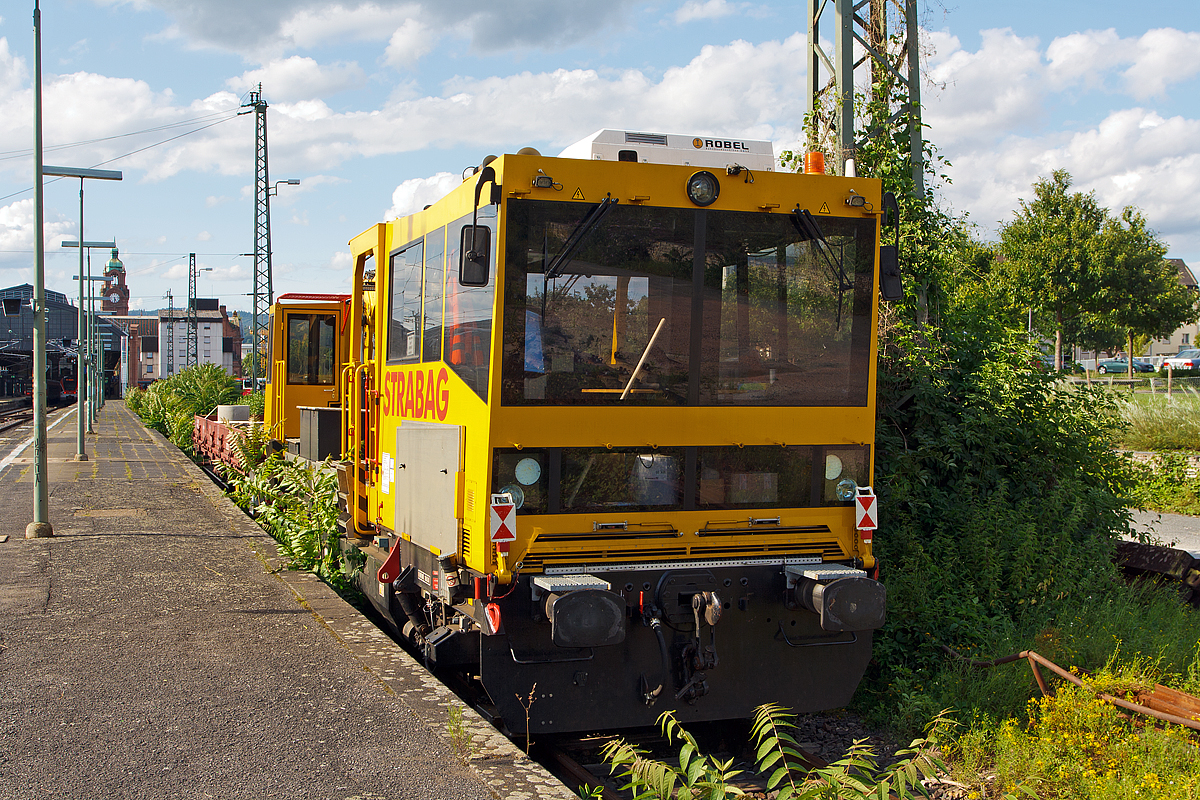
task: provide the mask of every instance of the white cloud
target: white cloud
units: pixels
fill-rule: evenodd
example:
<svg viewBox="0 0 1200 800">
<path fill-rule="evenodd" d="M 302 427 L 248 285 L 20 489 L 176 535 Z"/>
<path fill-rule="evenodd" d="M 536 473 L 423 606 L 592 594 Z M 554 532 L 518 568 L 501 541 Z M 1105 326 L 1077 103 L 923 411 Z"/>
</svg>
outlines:
<svg viewBox="0 0 1200 800">
<path fill-rule="evenodd" d="M 279 34 L 294 46 L 306 48 L 338 41 L 359 40 L 380 40 L 388 38 L 388 32 L 404 25 L 414 15 L 419 13 L 420 7 L 418 3 L 383 4 L 365 3 L 352 7 L 338 3 L 312 8 L 305 8 L 282 20 L 279 26 Z"/>
<path fill-rule="evenodd" d="M 0 207 L 0 251 L 16 251 L 16 253 L 4 252 L 0 255 L 0 268 L 16 263 L 32 266 L 35 247 L 35 226 L 34 199 L 26 198 Z M 63 238 L 77 238 L 74 232 L 78 223 L 65 218 L 48 208 L 44 225 L 44 240 L 47 253 L 57 252 Z"/>
<path fill-rule="evenodd" d="M 322 66 L 310 57 L 293 56 L 289 58 L 271 61 L 262 67 L 227 80 L 226 85 L 238 92 L 252 89 L 261 84 L 269 89 L 263 93 L 270 101 L 289 102 L 325 97 L 349 89 L 361 87 L 365 80 L 364 73 L 356 63 L 338 63 Z"/>
<path fill-rule="evenodd" d="M 196 237 L 198 241 L 209 241 L 212 239 L 212 235 L 209 231 L 205 230 L 200 232 Z"/>
<path fill-rule="evenodd" d="M 21 90 L 29 80 L 29 76 L 25 60 L 12 54 L 6 37 L 0 37 L 0 93 L 6 95 Z"/>
<path fill-rule="evenodd" d="M 699 19 L 714 19 L 734 14 L 738 11 L 738 7 L 733 6 L 725 0 L 688 0 L 680 8 L 676 10 L 673 16 L 676 23 L 680 24 Z"/>
<path fill-rule="evenodd" d="M 1058 38 L 1042 49 L 1036 40 L 1018 38 L 1008 31 L 985 31 L 979 51 L 965 52 L 958 40 L 945 34 L 928 37 L 940 50 L 931 60 L 930 78 L 945 83 L 945 89 L 925 95 L 930 136 L 952 163 L 944 193 L 954 207 L 968 211 L 989 235 L 1010 218 L 1021 197 L 1029 198 L 1033 181 L 1059 168 L 1070 171 L 1079 190 L 1095 192 L 1100 203 L 1115 210 L 1131 205 L 1138 206 L 1173 247 L 1200 246 L 1200 210 L 1180 200 L 1200 191 L 1200 120 L 1179 115 L 1165 117 L 1149 106 L 1109 109 L 1095 122 L 1088 121 L 1087 91 L 1148 99 L 1200 70 L 1200 40 L 1184 53 L 1195 35 L 1176 31 L 1151 31 L 1141 37 L 1122 39 L 1112 31 L 1088 31 Z M 1050 130 L 1046 124 L 1056 106 L 1069 104 L 1077 119 L 1064 130 Z M 1175 56 L 1170 64 L 1154 52 L 1155 46 Z"/>
<path fill-rule="evenodd" d="M 329 268 L 335 270 L 349 270 L 353 265 L 353 261 L 352 257 L 348 251 L 344 251 L 338 250 L 330 258 L 328 264 Z"/>
<path fill-rule="evenodd" d="M 431 34 L 426 26 L 415 19 L 409 18 L 393 32 L 383 58 L 388 65 L 400 67 L 410 67 L 431 50 L 436 43 L 437 37 Z"/>
<path fill-rule="evenodd" d="M 395 189 L 392 196 L 392 206 L 384 215 L 384 219 L 389 220 L 416 212 L 440 199 L 462 182 L 461 176 L 457 176 L 450 173 L 442 172 L 429 177 L 406 180 Z"/>
</svg>

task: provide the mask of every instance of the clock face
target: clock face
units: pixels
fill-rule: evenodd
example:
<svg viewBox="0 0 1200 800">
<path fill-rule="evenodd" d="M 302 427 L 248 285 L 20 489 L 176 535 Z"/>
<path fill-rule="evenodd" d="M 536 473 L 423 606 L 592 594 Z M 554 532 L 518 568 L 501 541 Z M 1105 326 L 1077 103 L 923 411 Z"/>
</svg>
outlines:
<svg viewBox="0 0 1200 800">
<path fill-rule="evenodd" d="M 120 293 L 113 291 L 108 296 L 109 301 L 115 303 L 119 302 L 120 298 Z"/>
</svg>

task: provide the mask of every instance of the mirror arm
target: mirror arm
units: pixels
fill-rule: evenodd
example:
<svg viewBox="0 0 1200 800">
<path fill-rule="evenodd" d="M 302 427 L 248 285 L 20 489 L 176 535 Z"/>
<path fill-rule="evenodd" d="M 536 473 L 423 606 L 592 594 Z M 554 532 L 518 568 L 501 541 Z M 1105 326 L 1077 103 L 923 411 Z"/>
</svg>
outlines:
<svg viewBox="0 0 1200 800">
<path fill-rule="evenodd" d="M 474 231 L 477 227 L 477 215 L 481 193 L 484 183 L 490 181 L 495 188 L 496 184 L 496 175 L 494 169 L 490 166 L 485 166 L 480 171 L 475 188 L 472 219 L 472 230 Z M 476 238 L 473 232 L 472 237 L 472 249 L 465 253 L 466 260 L 475 261 L 477 254 L 474 249 L 474 243 Z"/>
</svg>

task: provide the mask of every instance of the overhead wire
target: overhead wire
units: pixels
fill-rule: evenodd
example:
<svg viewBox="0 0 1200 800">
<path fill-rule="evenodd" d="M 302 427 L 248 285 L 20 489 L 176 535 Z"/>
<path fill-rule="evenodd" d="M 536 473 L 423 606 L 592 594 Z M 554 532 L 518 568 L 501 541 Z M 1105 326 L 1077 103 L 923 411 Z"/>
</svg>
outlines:
<svg viewBox="0 0 1200 800">
<path fill-rule="evenodd" d="M 107 160 L 94 164 L 89 168 L 94 168 L 115 162 L 130 156 L 202 131 L 236 118 L 240 115 L 235 113 L 211 123 L 180 134 Z M 0 201 L 21 195 L 33 190 L 32 186 L 0 197 Z M 56 177 L 48 182 L 53 183 L 65 179 Z"/>
<path fill-rule="evenodd" d="M 214 117 L 227 114 L 236 116 L 236 111 L 224 110 L 187 120 L 183 120 L 137 131 L 90 139 L 47 146 L 43 146 L 43 152 L 52 152 L 109 141 L 168 130 L 207 121 Z M 33 148 L 25 148 L 20 150 L 0 151 L 0 161 L 26 157 L 33 155 Z"/>
</svg>

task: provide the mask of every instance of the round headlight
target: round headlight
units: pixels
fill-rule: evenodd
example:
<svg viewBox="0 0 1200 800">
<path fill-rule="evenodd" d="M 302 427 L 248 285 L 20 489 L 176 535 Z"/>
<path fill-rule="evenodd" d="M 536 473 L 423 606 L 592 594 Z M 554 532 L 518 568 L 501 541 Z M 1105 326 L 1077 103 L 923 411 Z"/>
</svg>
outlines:
<svg viewBox="0 0 1200 800">
<path fill-rule="evenodd" d="M 710 171 L 700 171 L 693 174 L 687 181 L 686 189 L 689 199 L 697 205 L 703 207 L 711 205 L 719 196 L 720 188 L 718 180 Z"/>
<path fill-rule="evenodd" d="M 846 478 L 836 484 L 835 491 L 838 499 L 844 502 L 853 500 L 855 496 L 857 485 L 853 479 Z"/>
</svg>

